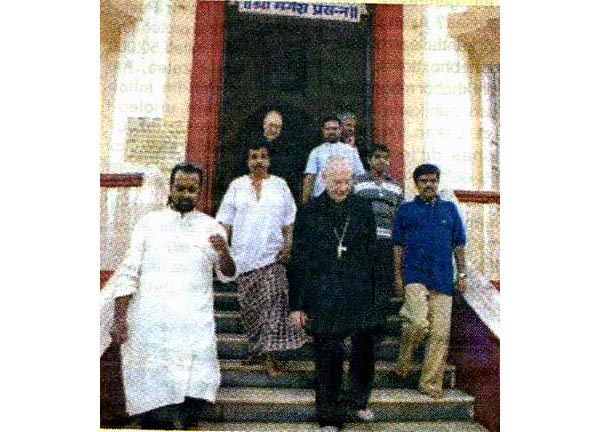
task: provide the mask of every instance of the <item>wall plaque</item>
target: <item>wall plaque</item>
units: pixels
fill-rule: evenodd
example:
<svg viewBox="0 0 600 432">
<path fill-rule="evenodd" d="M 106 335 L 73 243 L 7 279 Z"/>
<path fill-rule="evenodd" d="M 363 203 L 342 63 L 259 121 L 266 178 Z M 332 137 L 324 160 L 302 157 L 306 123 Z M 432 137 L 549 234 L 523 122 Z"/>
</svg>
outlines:
<svg viewBox="0 0 600 432">
<path fill-rule="evenodd" d="M 185 159 L 187 128 L 187 122 L 179 120 L 164 120 L 160 118 L 153 118 L 141 117 L 139 118 L 128 118 L 127 127 L 127 139 L 125 149 L 125 161 L 131 163 L 147 166 L 157 166 L 162 173 L 169 173 L 173 165 Z"/>
</svg>

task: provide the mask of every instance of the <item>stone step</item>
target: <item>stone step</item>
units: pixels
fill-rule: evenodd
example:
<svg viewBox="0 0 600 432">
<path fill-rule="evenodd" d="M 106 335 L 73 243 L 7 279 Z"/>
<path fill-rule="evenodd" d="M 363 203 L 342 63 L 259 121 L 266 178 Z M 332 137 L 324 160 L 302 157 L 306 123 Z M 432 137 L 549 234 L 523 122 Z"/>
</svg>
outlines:
<svg viewBox="0 0 600 432">
<path fill-rule="evenodd" d="M 213 282 L 213 289 L 215 293 L 220 292 L 232 292 L 237 293 L 237 286 L 235 282 L 223 283 L 215 279 Z"/>
<path fill-rule="evenodd" d="M 214 294 L 215 306 L 215 311 L 235 311 L 239 310 L 239 306 L 237 288 L 234 283 L 226 284 L 221 284 L 217 285 L 215 282 Z M 398 314 L 402 303 L 399 298 L 393 296 L 390 300 L 387 310 L 388 314 Z"/>
<path fill-rule="evenodd" d="M 217 343 L 218 357 L 221 359 L 246 359 L 248 356 L 248 343 L 246 337 L 241 334 L 222 333 L 217 335 Z M 386 337 L 376 346 L 376 361 L 397 361 L 399 346 L 399 341 L 397 337 Z M 296 350 L 277 353 L 277 358 L 284 360 L 312 361 L 314 358 L 314 351 L 312 341 L 308 341 L 304 346 Z M 351 344 L 348 338 L 345 343 L 346 359 L 349 358 Z M 415 355 L 415 359 L 419 360 L 419 351 Z"/>
<path fill-rule="evenodd" d="M 275 378 L 269 376 L 262 365 L 242 365 L 239 360 L 220 360 L 220 367 L 223 387 L 259 387 L 282 388 L 305 388 L 310 389 L 314 388 L 315 370 L 313 361 L 293 361 L 285 362 L 286 371 L 282 376 Z M 421 366 L 415 363 L 409 376 L 405 379 L 400 378 L 392 372 L 395 363 L 389 362 L 377 362 L 374 380 L 374 388 L 404 388 L 409 387 L 416 388 L 421 370 Z M 448 365 L 445 372 L 444 381 L 445 388 L 453 388 L 455 384 L 455 366 Z M 348 362 L 345 362 L 344 367 L 347 379 Z"/>
<path fill-rule="evenodd" d="M 216 312 L 223 311 L 239 311 L 240 306 L 238 300 L 238 294 L 235 292 L 214 292 L 214 308 Z"/>
<path fill-rule="evenodd" d="M 388 422 L 379 422 L 374 424 L 362 423 L 351 423 L 345 425 L 344 431 L 351 432 L 393 431 L 396 432 L 489 432 L 484 427 L 473 421 L 465 420 L 459 421 L 435 421 L 403 422 L 392 423 Z M 204 431 L 226 431 L 231 432 L 235 431 L 254 432 L 274 432 L 289 431 L 293 432 L 318 431 L 320 427 L 315 423 L 217 423 L 201 422 L 195 428 Z"/>
<path fill-rule="evenodd" d="M 217 332 L 220 333 L 243 334 L 245 329 L 239 312 L 233 311 L 217 311 L 215 314 L 217 328 Z M 401 330 L 400 318 L 398 315 L 388 316 L 385 331 L 387 335 L 399 337 Z"/>
<path fill-rule="evenodd" d="M 314 391 L 306 389 L 223 387 L 219 391 L 216 404 L 206 410 L 204 421 L 213 422 L 283 422 L 287 423 L 316 422 Z M 456 389 L 446 390 L 445 395 L 437 400 L 410 389 L 373 389 L 368 408 L 373 409 L 377 422 L 454 420 L 473 420 L 474 398 Z"/>
</svg>

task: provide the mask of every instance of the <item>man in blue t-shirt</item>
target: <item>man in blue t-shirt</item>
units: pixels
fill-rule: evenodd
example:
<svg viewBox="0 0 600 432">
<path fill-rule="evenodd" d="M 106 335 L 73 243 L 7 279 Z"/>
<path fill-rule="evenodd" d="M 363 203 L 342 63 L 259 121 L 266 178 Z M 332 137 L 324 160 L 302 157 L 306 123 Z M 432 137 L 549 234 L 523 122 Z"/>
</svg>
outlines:
<svg viewBox="0 0 600 432">
<path fill-rule="evenodd" d="M 414 200 L 401 205 L 396 212 L 393 229 L 395 276 L 398 295 L 406 299 L 400 313 L 403 325 L 398 362 L 396 371 L 403 379 L 408 375 L 414 352 L 426 338 L 425 354 L 419 384 L 420 391 L 434 398 L 443 396 L 442 385 L 449 340 L 452 299 L 456 289 L 462 293 L 467 289 L 464 247 L 466 243 L 465 229 L 457 206 L 452 202 L 441 199 L 438 193 L 440 174 L 438 166 L 424 163 L 416 168 L 412 176 L 419 194 Z M 456 263 L 457 275 L 454 280 L 453 256 Z"/>
</svg>

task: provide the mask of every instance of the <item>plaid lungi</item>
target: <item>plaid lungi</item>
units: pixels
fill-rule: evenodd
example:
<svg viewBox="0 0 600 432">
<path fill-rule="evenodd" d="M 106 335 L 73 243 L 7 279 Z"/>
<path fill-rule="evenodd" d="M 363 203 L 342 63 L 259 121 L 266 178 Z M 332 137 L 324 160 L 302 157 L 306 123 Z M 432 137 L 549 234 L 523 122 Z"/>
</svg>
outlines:
<svg viewBox="0 0 600 432">
<path fill-rule="evenodd" d="M 288 294 L 288 283 L 284 266 L 278 262 L 239 276 L 237 281 L 241 316 L 246 329 L 249 342 L 249 354 L 258 355 L 268 352 L 290 350 L 300 348 L 306 341 L 306 335 L 303 329 L 296 327 L 289 317 Z"/>
</svg>

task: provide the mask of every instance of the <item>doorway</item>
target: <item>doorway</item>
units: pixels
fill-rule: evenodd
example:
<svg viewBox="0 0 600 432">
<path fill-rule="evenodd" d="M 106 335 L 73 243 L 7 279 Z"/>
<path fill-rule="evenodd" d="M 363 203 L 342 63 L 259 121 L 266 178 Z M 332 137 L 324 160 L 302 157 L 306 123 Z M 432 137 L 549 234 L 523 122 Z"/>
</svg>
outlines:
<svg viewBox="0 0 600 432">
<path fill-rule="evenodd" d="M 361 15 L 361 23 L 337 22 L 239 13 L 236 7 L 228 7 L 226 13 L 226 26 L 223 88 L 217 188 L 214 201 L 219 204 L 229 182 L 235 177 L 241 144 L 249 138 L 262 135 L 262 119 L 268 110 L 277 109 L 282 113 L 284 120 L 282 137 L 295 146 L 304 157 L 321 141 L 319 120 L 324 116 L 348 111 L 356 114 L 358 118 L 357 136 L 369 145 L 371 136 L 371 25 L 369 15 Z"/>
</svg>

